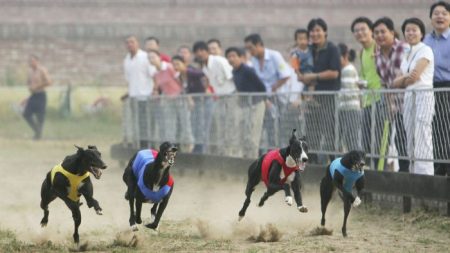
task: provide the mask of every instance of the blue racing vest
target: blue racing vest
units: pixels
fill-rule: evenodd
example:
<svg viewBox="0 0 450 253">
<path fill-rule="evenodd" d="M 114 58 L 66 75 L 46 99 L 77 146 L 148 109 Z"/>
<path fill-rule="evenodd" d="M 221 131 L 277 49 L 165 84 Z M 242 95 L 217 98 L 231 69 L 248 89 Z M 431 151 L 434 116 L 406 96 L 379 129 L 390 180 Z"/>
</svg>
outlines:
<svg viewBox="0 0 450 253">
<path fill-rule="evenodd" d="M 330 165 L 330 173 L 333 179 L 334 179 L 334 174 L 336 170 L 340 172 L 340 174 L 344 176 L 343 185 L 345 190 L 352 193 L 352 189 L 356 181 L 364 175 L 364 171 L 360 172 L 356 171 L 352 171 L 351 169 L 348 169 L 341 164 L 341 159 L 343 158 L 336 158 Z"/>
<path fill-rule="evenodd" d="M 144 174 L 146 166 L 151 163 L 154 162 L 158 154 L 157 150 L 146 149 L 148 150 L 142 150 L 138 152 L 134 161 L 133 160 L 132 169 L 134 174 L 137 179 L 137 184 L 140 190 L 143 194 L 146 199 L 154 203 L 159 203 L 170 191 L 174 183 L 173 179 L 169 174 L 169 179 L 167 184 L 162 187 L 157 191 L 153 191 L 148 188 L 144 183 Z"/>
</svg>

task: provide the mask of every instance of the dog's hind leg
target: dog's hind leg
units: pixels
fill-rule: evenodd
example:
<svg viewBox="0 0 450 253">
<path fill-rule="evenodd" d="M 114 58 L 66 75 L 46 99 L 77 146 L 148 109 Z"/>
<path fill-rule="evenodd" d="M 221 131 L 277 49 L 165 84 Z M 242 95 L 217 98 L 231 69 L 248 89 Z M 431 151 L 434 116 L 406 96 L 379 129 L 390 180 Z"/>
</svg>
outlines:
<svg viewBox="0 0 450 253">
<path fill-rule="evenodd" d="M 277 192 L 277 190 L 275 189 L 268 188 L 267 190 L 261 198 L 259 203 L 258 206 L 261 207 L 263 206 L 265 201 L 271 196 Z"/>
<path fill-rule="evenodd" d="M 260 168 L 258 167 L 256 161 L 249 169 L 249 177 L 246 188 L 245 195 L 246 193 L 246 198 L 244 202 L 243 206 L 239 212 L 239 220 L 241 220 L 245 215 L 247 209 L 251 201 L 251 196 L 253 192 L 255 189 L 256 185 L 258 185 L 261 179 L 260 178 L 260 173 L 256 173 L 259 171 L 255 171 Z"/>
<path fill-rule="evenodd" d="M 342 233 L 344 237 L 347 237 L 347 232 L 346 227 L 347 223 L 347 219 L 351 209 L 351 200 L 349 198 L 345 197 L 343 198 L 344 202 L 344 220 L 342 229 Z"/>
<path fill-rule="evenodd" d="M 49 178 L 46 178 L 43 183 L 41 189 L 41 199 L 40 206 L 43 210 L 44 211 L 44 215 L 40 223 L 43 228 L 47 225 L 48 221 L 49 212 L 48 207 L 49 203 L 51 203 L 56 197 L 56 195 L 52 192 L 50 183 Z"/>
<path fill-rule="evenodd" d="M 157 203 L 155 203 L 151 209 L 150 214 L 151 212 L 151 221 L 152 223 L 155 219 L 157 210 L 159 204 Z"/>
<path fill-rule="evenodd" d="M 321 225 L 324 226 L 325 224 L 325 215 L 327 208 L 332 196 L 334 187 L 330 177 L 328 176 L 330 175 L 326 175 L 321 181 L 320 186 L 321 206 L 322 217 L 321 220 Z"/>
<path fill-rule="evenodd" d="M 142 200 L 138 199 L 136 199 L 135 203 L 136 211 L 135 220 L 137 224 L 141 224 L 142 222 L 141 216 L 142 206 L 143 203 Z"/>
</svg>

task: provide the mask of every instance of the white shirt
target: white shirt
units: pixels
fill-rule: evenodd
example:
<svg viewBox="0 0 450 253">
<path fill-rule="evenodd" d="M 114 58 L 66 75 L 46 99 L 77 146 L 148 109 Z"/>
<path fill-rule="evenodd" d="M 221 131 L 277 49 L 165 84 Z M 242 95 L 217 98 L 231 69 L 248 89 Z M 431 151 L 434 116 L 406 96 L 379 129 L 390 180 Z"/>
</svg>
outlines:
<svg viewBox="0 0 450 253">
<path fill-rule="evenodd" d="M 407 86 L 406 90 L 407 89 L 428 88 L 433 88 L 434 63 L 434 57 L 432 49 L 428 46 L 421 42 L 412 47 L 409 53 L 403 58 L 401 65 L 401 70 L 403 74 L 407 74 L 413 71 L 418 61 L 424 58 L 430 62 L 422 73 L 419 79 L 414 84 Z"/>
<path fill-rule="evenodd" d="M 203 72 L 207 77 L 216 94 L 230 94 L 235 91 L 235 86 L 232 77 L 232 67 L 224 57 L 220 56 L 209 55 L 208 59 L 207 66 L 203 66 Z"/>
<path fill-rule="evenodd" d="M 279 88 L 278 88 L 276 92 L 279 93 L 278 97 L 279 99 L 283 104 L 292 103 L 296 101 L 300 98 L 300 93 L 302 92 L 304 85 L 302 82 L 298 81 L 297 76 L 294 70 L 294 69 L 289 66 L 286 68 L 288 68 L 291 74 L 290 73 L 290 77 L 286 82 L 286 83 Z"/>
<path fill-rule="evenodd" d="M 154 66 L 149 63 L 147 53 L 139 49 L 136 54 L 132 59 L 129 52 L 124 59 L 123 67 L 124 65 L 124 72 L 125 78 L 128 84 L 128 93 L 130 97 L 146 97 L 151 95 L 153 90 L 154 83 L 152 77 L 156 70 Z"/>
</svg>

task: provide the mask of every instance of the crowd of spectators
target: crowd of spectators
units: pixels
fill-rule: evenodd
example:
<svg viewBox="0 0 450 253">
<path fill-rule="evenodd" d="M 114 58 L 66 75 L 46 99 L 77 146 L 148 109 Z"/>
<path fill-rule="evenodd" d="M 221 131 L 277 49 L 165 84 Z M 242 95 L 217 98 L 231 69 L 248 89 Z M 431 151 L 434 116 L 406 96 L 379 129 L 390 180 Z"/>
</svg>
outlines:
<svg viewBox="0 0 450 253">
<path fill-rule="evenodd" d="M 191 46 L 181 45 L 172 57 L 160 51 L 160 41 L 155 37 L 147 37 L 144 42 L 144 50 L 140 50 L 137 36 L 126 37 L 127 54 L 124 61 L 125 78 L 129 86 L 128 94 L 123 96 L 124 101 L 129 97 L 137 100 L 141 142 L 141 148 L 156 145 L 146 141 L 153 131 L 171 140 L 185 144 L 185 151 L 191 152 L 250 157 L 254 157 L 265 152 L 259 143 L 266 142 L 265 147 L 285 146 L 289 132 L 299 118 L 301 103 L 303 108 L 304 132 L 313 150 L 334 150 L 338 152 L 356 149 L 362 149 L 369 153 L 386 155 L 384 139 L 393 138 L 399 158 L 399 171 L 431 175 L 435 174 L 444 175 L 450 173 L 450 164 L 425 161 L 420 159 L 443 160 L 450 159 L 450 92 L 432 92 L 430 88 L 450 88 L 450 3 L 443 1 L 432 3 L 429 14 L 433 31 L 426 33 L 424 22 L 417 18 L 408 18 L 402 22 L 400 36 L 392 19 L 388 17 L 381 17 L 373 22 L 368 17 L 358 17 L 348 26 L 361 48 L 355 50 L 342 43 L 336 43 L 329 40 L 327 22 L 321 18 L 311 19 L 305 28 L 294 30 L 294 45 L 287 59 L 279 52 L 268 47 L 260 34 L 254 33 L 247 36 L 240 42 L 223 50 L 221 41 L 216 38 L 196 42 Z M 311 161 L 322 162 L 332 158 L 311 154 Z M 404 92 L 385 94 L 379 91 L 404 88 Z M 384 161 L 375 157 L 375 165 L 384 170 Z M 238 94 L 258 93 L 258 96 L 245 97 Z M 339 124 L 339 132 L 334 131 L 334 124 Z M 311 91 L 322 91 L 319 96 Z M 243 143 L 239 148 L 232 143 Z M 360 64 L 354 65 L 356 59 Z"/>
</svg>

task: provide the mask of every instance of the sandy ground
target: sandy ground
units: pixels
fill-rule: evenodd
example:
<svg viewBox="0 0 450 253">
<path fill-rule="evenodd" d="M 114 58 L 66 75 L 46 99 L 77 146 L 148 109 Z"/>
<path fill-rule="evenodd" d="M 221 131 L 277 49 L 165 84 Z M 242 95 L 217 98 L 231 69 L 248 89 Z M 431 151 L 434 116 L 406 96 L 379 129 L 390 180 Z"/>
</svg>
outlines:
<svg viewBox="0 0 450 253">
<path fill-rule="evenodd" d="M 342 238 L 340 231 L 342 223 L 342 204 L 336 195 L 329 209 L 327 217 L 327 228 L 335 230 L 332 236 L 311 236 L 310 232 L 320 224 L 320 202 L 317 185 L 307 185 L 303 192 L 304 202 L 309 208 L 309 213 L 303 214 L 298 212 L 294 206 L 290 207 L 285 204 L 283 194 L 279 193 L 269 199 L 264 207 L 260 208 L 255 206 L 264 191 L 261 183 L 255 192 L 246 217 L 239 223 L 237 214 L 244 200 L 245 178 L 229 175 L 224 172 L 199 175 L 196 171 L 183 171 L 183 164 L 177 164 L 173 171 L 175 179 L 174 192 L 160 224 L 158 234 L 142 227 L 134 235 L 130 230 L 128 224 L 129 209 L 128 204 L 123 198 L 125 186 L 121 180 L 122 168 L 109 157 L 109 143 L 101 143 L 97 146 L 104 152 L 104 159 L 109 166 L 100 180 L 94 180 L 94 196 L 99 202 L 104 211 L 103 217 L 96 215 L 93 209 L 88 209 L 86 205 L 82 205 L 82 223 L 80 229 L 80 241 L 88 243 L 87 250 L 108 252 L 113 251 L 171 252 L 175 251 L 186 252 L 328 252 L 332 251 L 359 252 L 448 252 L 450 236 L 448 218 L 440 217 L 448 225 L 443 229 L 426 226 L 417 221 L 417 215 L 403 215 L 397 212 L 370 209 L 363 207 L 352 210 L 348 225 L 349 238 Z M 36 246 L 33 251 L 50 250 L 43 245 L 49 241 L 58 246 L 54 251 L 65 251 L 73 248 L 72 240 L 73 224 L 70 212 L 59 199 L 51 203 L 49 221 L 47 228 L 41 228 L 39 224 L 43 212 L 39 207 L 41 183 L 49 169 L 75 150 L 71 142 L 14 140 L 0 138 L 1 147 L 0 156 L 1 213 L 0 220 L 0 228 L 13 231 L 19 240 Z M 273 224 L 268 234 L 278 238 L 279 242 L 254 242 L 247 239 L 267 230 L 267 224 Z M 147 204 L 143 208 L 144 222 L 148 222 L 151 206 Z M 138 239 L 137 248 L 128 245 L 133 235 Z M 85 146 L 89 143 L 76 143 Z"/>
</svg>

